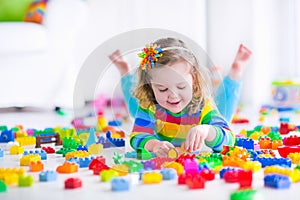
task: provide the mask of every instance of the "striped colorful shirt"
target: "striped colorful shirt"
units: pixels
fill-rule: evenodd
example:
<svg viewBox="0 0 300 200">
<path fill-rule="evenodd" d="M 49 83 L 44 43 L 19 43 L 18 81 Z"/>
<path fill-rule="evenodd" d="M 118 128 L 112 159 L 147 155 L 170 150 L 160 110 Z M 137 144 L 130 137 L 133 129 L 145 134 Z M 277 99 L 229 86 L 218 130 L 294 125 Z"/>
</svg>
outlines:
<svg viewBox="0 0 300 200">
<path fill-rule="evenodd" d="M 152 103 L 146 110 L 139 106 L 137 111 L 133 129 L 130 138 L 130 142 L 131 146 L 135 149 L 140 147 L 144 147 L 147 141 L 154 139 L 162 141 L 167 141 L 171 142 L 175 146 L 180 146 L 185 141 L 188 131 L 193 127 L 202 124 L 206 124 L 214 126 L 217 133 L 216 137 L 213 141 L 204 143 L 215 151 L 221 151 L 224 145 L 234 146 L 235 138 L 227 123 L 224 119 L 214 107 L 207 100 L 196 113 L 189 115 L 187 109 L 185 109 L 179 113 L 175 114 L 163 108 L 160 105 Z"/>
</svg>

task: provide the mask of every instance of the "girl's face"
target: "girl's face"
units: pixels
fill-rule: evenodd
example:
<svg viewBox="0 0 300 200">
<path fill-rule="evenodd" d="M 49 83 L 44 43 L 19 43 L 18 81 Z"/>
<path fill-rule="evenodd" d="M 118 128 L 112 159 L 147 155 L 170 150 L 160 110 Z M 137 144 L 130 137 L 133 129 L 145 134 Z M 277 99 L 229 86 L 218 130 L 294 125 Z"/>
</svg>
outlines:
<svg viewBox="0 0 300 200">
<path fill-rule="evenodd" d="M 192 76 L 190 72 L 192 66 L 187 62 L 183 60 L 180 60 L 171 65 L 167 65 L 166 67 L 156 68 L 155 67 L 150 71 L 152 88 L 157 102 L 163 107 L 168 110 L 174 113 L 179 113 L 189 104 L 192 99 L 192 88 L 193 80 Z"/>
</svg>

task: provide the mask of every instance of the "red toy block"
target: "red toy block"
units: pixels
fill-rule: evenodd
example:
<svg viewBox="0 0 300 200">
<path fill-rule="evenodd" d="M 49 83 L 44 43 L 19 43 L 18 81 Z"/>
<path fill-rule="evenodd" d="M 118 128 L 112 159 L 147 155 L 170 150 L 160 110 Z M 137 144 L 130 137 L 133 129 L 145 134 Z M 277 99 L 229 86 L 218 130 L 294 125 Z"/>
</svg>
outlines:
<svg viewBox="0 0 300 200">
<path fill-rule="evenodd" d="M 178 177 L 178 183 L 179 185 L 184 184 L 186 184 L 186 180 L 189 179 L 191 179 L 192 178 L 194 174 L 188 173 L 190 174 L 182 173 L 184 174 L 180 174 Z"/>
<path fill-rule="evenodd" d="M 283 139 L 283 144 L 288 146 L 299 145 L 300 145 L 300 137 L 299 137 L 295 135 L 290 135 L 292 136 L 286 137 Z"/>
<path fill-rule="evenodd" d="M 239 172 L 238 170 L 234 170 L 232 171 L 227 171 L 225 172 L 223 177 L 225 181 L 225 182 L 230 183 L 235 183 L 239 182 Z"/>
<path fill-rule="evenodd" d="M 197 175 L 190 178 L 188 178 L 186 179 L 186 183 L 190 189 L 200 189 L 205 187 L 205 179 L 199 174 L 197 174 Z"/>
<path fill-rule="evenodd" d="M 251 188 L 252 184 L 252 176 L 253 172 L 251 170 L 247 171 L 242 170 L 240 171 L 239 172 L 239 181 L 240 189 L 249 188 Z"/>
<path fill-rule="evenodd" d="M 295 153 L 300 152 L 300 146 L 279 146 L 278 149 L 278 153 L 279 153 L 281 157 L 285 158 L 287 157 L 289 153 Z"/>
<path fill-rule="evenodd" d="M 279 133 L 282 134 L 287 134 L 291 131 L 289 129 L 289 124 L 287 123 L 280 123 Z"/>
<path fill-rule="evenodd" d="M 89 170 L 93 170 L 94 168 L 100 164 L 105 164 L 106 161 L 104 157 L 102 156 L 98 156 L 94 159 L 93 159 L 89 165 Z"/>
<path fill-rule="evenodd" d="M 200 175 L 207 181 L 211 181 L 215 179 L 215 172 L 213 170 L 205 169 L 204 167 L 204 169 L 200 171 Z"/>
<path fill-rule="evenodd" d="M 82 183 L 81 179 L 77 178 L 69 178 L 65 180 L 65 189 L 74 189 L 82 187 Z"/>
<path fill-rule="evenodd" d="M 48 154 L 55 153 L 56 152 L 55 149 L 49 146 L 47 147 L 42 147 L 42 151 L 43 150 Z"/>
</svg>

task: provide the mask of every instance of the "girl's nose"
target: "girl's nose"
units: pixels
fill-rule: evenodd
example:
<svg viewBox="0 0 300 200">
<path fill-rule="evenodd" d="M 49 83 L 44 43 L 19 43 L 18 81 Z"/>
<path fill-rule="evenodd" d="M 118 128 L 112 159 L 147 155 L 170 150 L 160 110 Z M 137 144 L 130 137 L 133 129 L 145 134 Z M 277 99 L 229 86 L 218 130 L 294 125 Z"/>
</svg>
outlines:
<svg viewBox="0 0 300 200">
<path fill-rule="evenodd" d="M 178 93 L 177 95 L 176 91 L 170 90 L 170 92 L 168 96 L 170 99 L 176 99 L 178 97 Z"/>
</svg>

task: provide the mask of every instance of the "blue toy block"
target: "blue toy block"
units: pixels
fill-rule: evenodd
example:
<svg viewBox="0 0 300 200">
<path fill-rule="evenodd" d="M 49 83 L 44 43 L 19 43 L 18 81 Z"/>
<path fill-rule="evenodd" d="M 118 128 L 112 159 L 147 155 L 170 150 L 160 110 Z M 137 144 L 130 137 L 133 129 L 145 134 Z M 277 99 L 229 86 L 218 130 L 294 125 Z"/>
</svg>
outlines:
<svg viewBox="0 0 300 200">
<path fill-rule="evenodd" d="M 0 143 L 7 143 L 11 141 L 14 141 L 14 134 L 13 130 L 4 130 L 1 132 L 0 139 Z"/>
<path fill-rule="evenodd" d="M 112 191 L 125 191 L 129 190 L 130 184 L 128 183 L 130 182 L 123 178 L 113 178 L 111 181 Z"/>
<path fill-rule="evenodd" d="M 278 165 L 285 167 L 291 167 L 292 163 L 291 159 L 287 158 L 262 158 L 258 157 L 253 160 L 258 161 L 262 164 L 262 166 L 263 168 L 267 166 Z"/>
<path fill-rule="evenodd" d="M 250 157 L 254 159 L 257 158 L 258 154 L 256 151 L 250 149 L 249 148 L 248 153 L 252 156 Z M 262 153 L 261 151 L 260 153 Z"/>
<path fill-rule="evenodd" d="M 162 174 L 163 178 L 163 180 L 172 180 L 176 178 L 177 177 L 177 173 L 175 169 L 171 168 L 165 168 L 161 170 L 160 173 Z"/>
<path fill-rule="evenodd" d="M 125 154 L 125 158 L 136 158 L 137 156 L 137 152 L 135 151 L 131 151 L 133 152 L 126 152 Z"/>
<path fill-rule="evenodd" d="M 80 158 L 74 157 L 76 158 L 70 158 L 69 160 L 70 162 L 74 162 L 78 164 L 80 168 L 87 168 L 91 162 L 94 158 L 95 157 L 87 158 Z"/>
<path fill-rule="evenodd" d="M 87 151 L 88 153 L 88 148 L 85 146 L 80 145 L 77 147 L 77 151 Z"/>
<path fill-rule="evenodd" d="M 108 124 L 110 126 L 121 126 L 122 125 L 122 121 L 118 120 L 111 120 L 113 121 L 109 121 Z"/>
<path fill-rule="evenodd" d="M 199 164 L 198 167 L 198 171 L 200 171 L 204 169 L 210 169 L 210 167 L 206 164 Z"/>
<path fill-rule="evenodd" d="M 39 181 L 42 182 L 56 181 L 57 177 L 57 172 L 55 171 L 44 171 L 40 173 L 39 176 Z"/>
<path fill-rule="evenodd" d="M 265 187 L 270 187 L 280 189 L 286 189 L 290 187 L 291 183 L 291 181 L 289 177 L 287 176 L 276 174 L 269 174 L 264 177 L 264 183 Z"/>
<path fill-rule="evenodd" d="M 250 138 L 237 138 L 236 145 L 237 146 L 242 147 L 248 149 L 254 150 L 254 140 L 253 140 Z"/>
<path fill-rule="evenodd" d="M 3 157 L 4 157 L 4 153 L 3 149 L 0 148 L 0 158 Z"/>
<path fill-rule="evenodd" d="M 125 140 L 122 138 L 112 138 L 111 136 L 111 132 L 109 131 L 106 132 L 106 137 L 110 142 L 113 146 L 120 147 L 126 146 L 125 145 Z"/>
<path fill-rule="evenodd" d="M 111 145 L 110 141 L 103 137 L 104 136 L 99 136 L 98 139 L 97 144 L 100 143 L 103 145 L 103 148 L 109 148 Z"/>
<path fill-rule="evenodd" d="M 46 151 L 42 150 L 31 150 L 29 151 L 24 151 L 23 155 L 36 154 L 40 155 L 42 161 L 43 160 L 47 160 L 47 155 Z"/>
<path fill-rule="evenodd" d="M 144 169 L 147 170 L 155 170 L 156 168 L 155 163 L 153 161 L 149 160 L 148 161 L 144 161 L 140 162 L 144 165 Z"/>
</svg>

